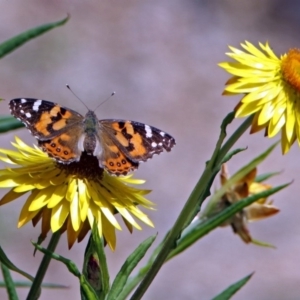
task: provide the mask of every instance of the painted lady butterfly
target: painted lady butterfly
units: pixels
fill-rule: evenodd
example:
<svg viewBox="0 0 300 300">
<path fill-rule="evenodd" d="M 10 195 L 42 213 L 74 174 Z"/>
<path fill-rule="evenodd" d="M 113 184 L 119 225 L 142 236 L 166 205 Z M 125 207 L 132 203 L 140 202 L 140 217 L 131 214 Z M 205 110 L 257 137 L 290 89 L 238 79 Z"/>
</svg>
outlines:
<svg viewBox="0 0 300 300">
<path fill-rule="evenodd" d="M 118 175 L 126 175 L 128 172 L 138 168 L 139 163 L 153 157 L 153 155 L 161 153 L 164 149 L 169 152 L 175 144 L 174 138 L 168 134 L 154 127 L 140 123 L 132 121 L 113 119 L 99 120 L 93 111 L 89 110 L 84 117 L 80 114 L 68 108 L 63 107 L 50 101 L 25 98 L 11 100 L 9 104 L 12 115 L 24 123 L 33 135 L 37 138 L 39 146 L 51 157 L 60 163 L 68 164 L 75 161 L 79 161 L 83 151 L 98 158 L 100 167 L 105 169 L 111 174 Z"/>
</svg>

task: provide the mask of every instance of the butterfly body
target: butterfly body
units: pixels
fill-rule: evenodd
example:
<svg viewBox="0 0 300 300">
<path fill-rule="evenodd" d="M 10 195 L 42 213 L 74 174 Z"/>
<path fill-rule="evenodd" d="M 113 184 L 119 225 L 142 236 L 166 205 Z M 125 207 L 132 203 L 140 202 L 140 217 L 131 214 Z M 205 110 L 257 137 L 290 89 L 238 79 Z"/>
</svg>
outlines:
<svg viewBox="0 0 300 300">
<path fill-rule="evenodd" d="M 128 172 L 138 168 L 139 162 L 144 161 L 150 158 L 155 154 L 160 154 L 163 150 L 170 151 L 175 144 L 174 138 L 168 134 L 154 127 L 137 122 L 124 120 L 113 119 L 99 120 L 94 112 L 90 110 L 83 116 L 77 112 L 49 101 L 29 98 L 20 98 L 11 100 L 9 105 L 12 114 L 26 125 L 32 134 L 37 138 L 39 146 L 51 157 L 60 163 L 69 163 L 80 160 L 81 152 L 85 152 L 98 158 L 100 167 L 106 169 L 110 174 L 119 175 L 126 175 Z"/>
</svg>

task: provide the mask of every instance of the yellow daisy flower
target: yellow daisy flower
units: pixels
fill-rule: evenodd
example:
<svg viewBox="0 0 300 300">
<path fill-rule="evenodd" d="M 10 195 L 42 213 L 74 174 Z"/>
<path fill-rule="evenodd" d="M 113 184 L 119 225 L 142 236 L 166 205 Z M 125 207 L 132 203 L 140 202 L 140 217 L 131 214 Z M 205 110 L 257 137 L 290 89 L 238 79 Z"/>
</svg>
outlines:
<svg viewBox="0 0 300 300">
<path fill-rule="evenodd" d="M 266 136 L 273 137 L 281 131 L 281 137 L 282 153 L 287 153 L 296 139 L 300 145 L 300 62 L 300 49 L 290 49 L 288 53 L 277 57 L 268 44 L 259 43 L 260 49 L 247 41 L 240 45 L 247 51 L 243 51 L 233 47 L 229 47 L 232 52 L 225 53 L 236 62 L 225 62 L 218 64 L 228 72 L 233 75 L 227 82 L 223 94 L 228 95 L 243 94 L 243 97 L 235 108 L 236 113 L 236 117 L 245 117 L 253 114 L 254 116 L 252 123 L 251 134 L 262 129 L 266 130 Z"/>
<path fill-rule="evenodd" d="M 54 232 L 59 230 L 62 232 L 67 231 L 68 243 L 70 249 L 75 241 L 81 242 L 96 220 L 98 227 L 99 235 L 103 236 L 110 248 L 114 251 L 116 244 L 115 228 L 121 230 L 121 226 L 115 216 L 116 212 L 121 215 L 127 227 L 131 232 L 133 227 L 141 229 L 133 217 L 134 216 L 153 228 L 153 223 L 136 205 L 142 206 L 148 209 L 153 209 L 154 204 L 144 197 L 150 190 L 140 190 L 127 184 L 141 184 L 145 181 L 138 179 L 133 179 L 132 175 L 121 177 L 112 177 L 99 167 L 97 158 L 83 154 L 79 162 L 75 162 L 68 164 L 58 164 L 38 148 L 32 148 L 16 137 L 16 142 L 12 143 L 16 150 L 0 149 L 0 160 L 15 167 L 0 170 L 0 187 L 11 189 L 0 201 L 1 206 L 27 194 L 27 199 L 21 211 L 18 223 L 19 228 L 31 220 L 34 226 L 41 220 L 41 238 L 44 238 L 50 229 Z"/>
<path fill-rule="evenodd" d="M 247 224 L 248 222 L 257 221 L 274 215 L 278 213 L 279 209 L 272 204 L 272 201 L 270 201 L 266 198 L 262 198 L 257 201 L 253 203 L 236 214 L 225 223 L 221 226 L 226 226 L 230 225 L 235 233 L 239 235 L 244 242 L 248 243 L 252 242 L 252 238 L 249 231 Z M 242 199 L 258 193 L 262 192 L 271 188 L 271 185 L 266 184 L 259 182 L 255 182 L 257 171 L 256 167 L 252 171 L 239 181 L 234 184 L 226 193 L 220 200 L 217 207 L 217 211 L 221 211 L 230 205 Z M 222 186 L 225 184 L 229 177 L 226 165 L 223 163 L 220 176 Z"/>
</svg>

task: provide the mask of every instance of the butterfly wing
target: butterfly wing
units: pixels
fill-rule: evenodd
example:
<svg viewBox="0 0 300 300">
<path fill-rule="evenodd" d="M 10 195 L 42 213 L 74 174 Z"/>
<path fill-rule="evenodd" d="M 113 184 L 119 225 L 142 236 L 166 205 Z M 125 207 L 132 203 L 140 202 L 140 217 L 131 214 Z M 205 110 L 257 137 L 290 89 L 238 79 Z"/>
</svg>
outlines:
<svg viewBox="0 0 300 300">
<path fill-rule="evenodd" d="M 65 163 L 69 163 L 75 160 L 79 160 L 81 152 L 78 148 L 78 140 L 83 132 L 82 128 L 83 116 L 72 110 L 49 101 L 29 98 L 12 99 L 9 104 L 12 115 L 24 123 L 25 125 L 37 139 L 40 147 L 52 157 L 61 162 Z"/>
<path fill-rule="evenodd" d="M 148 160 L 148 159 L 153 157 L 154 154 L 158 154 L 165 150 L 169 152 L 175 144 L 175 139 L 170 135 L 157 128 L 137 122 L 120 120 L 100 120 L 100 130 L 102 134 L 99 136 L 100 142 L 103 148 L 101 156 L 99 158 L 101 165 L 111 173 L 116 174 L 126 174 L 130 171 L 138 168 L 139 162 Z"/>
<path fill-rule="evenodd" d="M 14 99 L 10 101 L 9 105 L 11 112 L 11 114 L 25 124 L 25 125 L 35 137 L 39 140 L 47 140 L 59 134 L 68 130 L 75 125 L 83 121 L 83 116 L 76 112 L 68 108 L 63 107 L 50 101 L 27 98 Z"/>
</svg>

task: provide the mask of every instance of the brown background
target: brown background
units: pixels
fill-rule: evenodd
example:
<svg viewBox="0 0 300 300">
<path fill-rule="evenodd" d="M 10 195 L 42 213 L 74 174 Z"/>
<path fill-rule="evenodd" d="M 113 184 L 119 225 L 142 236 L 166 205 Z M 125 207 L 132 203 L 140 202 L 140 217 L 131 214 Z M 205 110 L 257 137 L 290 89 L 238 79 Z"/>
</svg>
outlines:
<svg viewBox="0 0 300 300">
<path fill-rule="evenodd" d="M 232 0 L 214 1 L 184 1 L 174 0 L 114 1 L 86 0 L 82 1 L 12 0 L 8 1 L 0 0 L 1 15 L 0 38 L 3 41 L 31 27 L 61 19 L 69 12 L 72 19 L 64 26 L 56 29 L 29 43 L 1 60 L 0 73 L 0 96 L 8 100 L 17 97 L 31 97 L 52 100 L 85 114 L 86 108 L 63 86 L 68 82 L 91 109 L 116 89 L 117 95 L 97 111 L 99 118 L 121 118 L 139 121 L 156 126 L 176 136 L 177 145 L 170 154 L 163 154 L 142 165 L 136 173 L 136 177 L 147 179 L 146 187 L 153 189 L 150 199 L 157 203 L 158 211 L 148 213 L 156 225 L 155 229 L 147 228 L 140 232 L 136 231 L 131 235 L 126 230 L 118 233 L 117 250 L 113 253 L 107 249 L 109 267 L 113 278 L 124 260 L 142 240 L 158 231 L 158 242 L 173 224 L 203 169 L 214 147 L 219 131 L 221 120 L 235 105 L 239 97 L 221 97 L 222 87 L 229 76 L 216 65 L 226 59 L 227 45 L 237 46 L 246 39 L 254 43 L 269 41 L 277 54 L 283 53 L 291 47 L 299 47 L 300 5 L 297 1 L 236 1 Z M 273 218 L 249 226 L 255 238 L 277 245 L 275 250 L 245 244 L 227 228 L 217 230 L 165 265 L 143 299 L 210 299 L 230 284 L 255 270 L 255 276 L 233 299 L 300 299 L 299 255 L 300 251 L 299 212 L 299 147 L 295 144 L 289 154 L 283 157 L 278 147 L 269 159 L 261 165 L 260 172 L 284 171 L 279 177 L 272 180 L 273 185 L 294 180 L 294 184 L 274 197 L 277 206 L 281 207 L 281 213 Z M 24 198 L 0 208 L 0 244 L 16 265 L 34 275 L 41 258 L 40 253 L 33 257 L 30 240 L 36 240 L 40 228 L 34 228 L 29 224 L 18 231 L 15 227 Z M 68 290 L 60 291 L 44 289 L 41 299 L 79 299 L 78 281 L 59 262 L 52 262 L 45 281 L 61 283 L 70 286 Z M 248 146 L 249 150 L 234 157 L 229 166 L 232 173 L 265 149 L 275 141 L 263 137 L 263 132 L 253 136 L 245 135 L 238 143 L 238 147 Z M 81 268 L 86 239 L 68 252 L 65 236 L 58 245 L 57 252 L 72 259 Z M 1 147 L 9 148 L 15 134 L 31 144 L 35 141 L 25 129 L 1 135 Z M 7 101 L 0 105 L 3 113 L 8 114 Z M 20 299 L 24 299 L 27 292 L 25 288 L 19 290 Z M 241 121 L 237 119 L 230 128 L 231 133 Z M 6 299 L 6 291 L 0 290 L 0 299 Z M 23 279 L 14 273 L 14 278 Z"/>
</svg>

